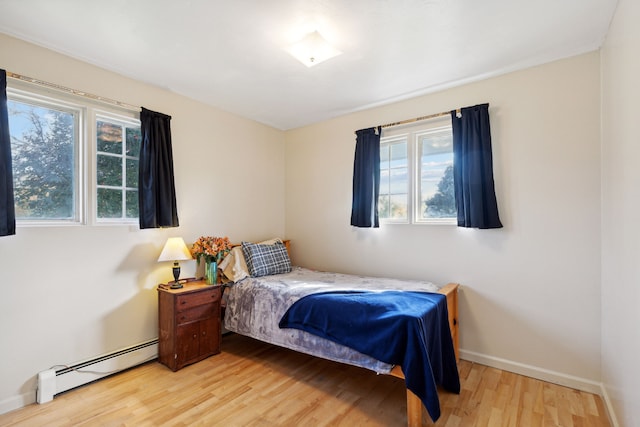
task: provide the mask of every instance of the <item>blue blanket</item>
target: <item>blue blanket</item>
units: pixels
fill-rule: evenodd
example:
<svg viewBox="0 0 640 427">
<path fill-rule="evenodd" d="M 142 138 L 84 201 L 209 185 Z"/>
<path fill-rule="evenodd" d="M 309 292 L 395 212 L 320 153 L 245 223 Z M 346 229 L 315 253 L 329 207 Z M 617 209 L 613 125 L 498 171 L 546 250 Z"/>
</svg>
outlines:
<svg viewBox="0 0 640 427">
<path fill-rule="evenodd" d="M 434 293 L 393 291 L 374 292 L 354 291 L 338 291 L 308 295 L 295 302 L 286 312 L 279 323 L 280 328 L 296 328 L 323 337 L 387 363 L 402 366 L 407 388 L 420 398 L 434 422 L 440 417 L 440 407 L 437 392 L 437 384 L 452 392 L 459 393 L 460 385 L 454 349 L 449 326 L 446 299 L 444 295 Z"/>
</svg>

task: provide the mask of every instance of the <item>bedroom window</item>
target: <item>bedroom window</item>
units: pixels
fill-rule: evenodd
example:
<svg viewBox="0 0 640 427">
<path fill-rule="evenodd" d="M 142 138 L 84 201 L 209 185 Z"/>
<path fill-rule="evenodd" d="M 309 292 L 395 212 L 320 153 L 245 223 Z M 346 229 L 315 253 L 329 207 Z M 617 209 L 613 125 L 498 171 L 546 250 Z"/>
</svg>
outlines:
<svg viewBox="0 0 640 427">
<path fill-rule="evenodd" d="M 8 96 L 9 123 L 11 142 L 16 219 L 19 224 L 58 223 L 79 223 L 82 219 L 81 199 L 80 194 L 81 158 L 80 130 L 84 112 L 81 106 L 45 97 L 11 91 Z"/>
<path fill-rule="evenodd" d="M 139 122 L 111 116 L 98 115 L 96 121 L 96 216 L 98 222 L 137 222 L 138 216 L 138 169 L 141 134 Z"/>
<path fill-rule="evenodd" d="M 397 128 L 385 129 L 381 139 L 379 218 L 389 223 L 456 224 L 456 214 L 453 181 L 453 152 L 451 124 L 448 116 Z"/>
<path fill-rule="evenodd" d="M 37 88 L 22 82 L 11 82 L 13 86 L 7 88 L 16 217 L 17 226 L 104 224 L 130 224 L 138 222 L 138 161 L 141 138 L 139 113 L 114 107 L 110 108 L 86 98 Z"/>
</svg>

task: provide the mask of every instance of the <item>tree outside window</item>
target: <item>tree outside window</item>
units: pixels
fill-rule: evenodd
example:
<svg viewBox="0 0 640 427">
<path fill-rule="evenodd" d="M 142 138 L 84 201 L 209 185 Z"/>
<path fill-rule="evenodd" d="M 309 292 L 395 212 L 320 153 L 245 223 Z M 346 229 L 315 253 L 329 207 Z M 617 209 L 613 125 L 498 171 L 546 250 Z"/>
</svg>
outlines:
<svg viewBox="0 0 640 427">
<path fill-rule="evenodd" d="M 89 216 L 91 223 L 137 223 L 138 213 L 138 167 L 141 138 L 140 123 L 136 113 L 117 109 L 100 108 L 84 99 L 71 96 L 46 94 L 18 88 L 8 88 L 8 103 L 16 218 L 18 226 L 29 225 L 83 224 Z M 95 179 L 86 181 L 86 170 L 93 171 Z"/>
<path fill-rule="evenodd" d="M 97 220 L 121 219 L 128 220 L 134 220 L 138 218 L 138 168 L 141 133 L 139 124 L 128 123 L 101 117 L 96 121 L 97 149 L 96 163 L 97 201 Z"/>
<path fill-rule="evenodd" d="M 78 170 L 76 165 L 79 112 L 53 107 L 12 100 L 8 101 L 14 183 L 14 195 L 17 220 L 78 220 L 78 215 L 75 193 Z"/>
</svg>

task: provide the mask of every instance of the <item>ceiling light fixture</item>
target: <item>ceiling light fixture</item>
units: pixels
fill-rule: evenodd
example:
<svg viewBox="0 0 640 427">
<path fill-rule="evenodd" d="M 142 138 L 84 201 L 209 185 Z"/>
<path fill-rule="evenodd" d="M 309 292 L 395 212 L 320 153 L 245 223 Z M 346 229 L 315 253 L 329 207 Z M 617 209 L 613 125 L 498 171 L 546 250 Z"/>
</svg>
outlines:
<svg viewBox="0 0 640 427">
<path fill-rule="evenodd" d="M 333 47 L 316 31 L 315 31 L 308 34 L 299 41 L 287 48 L 286 49 L 289 53 L 301 62 L 308 67 L 311 67 L 343 53 Z"/>
</svg>

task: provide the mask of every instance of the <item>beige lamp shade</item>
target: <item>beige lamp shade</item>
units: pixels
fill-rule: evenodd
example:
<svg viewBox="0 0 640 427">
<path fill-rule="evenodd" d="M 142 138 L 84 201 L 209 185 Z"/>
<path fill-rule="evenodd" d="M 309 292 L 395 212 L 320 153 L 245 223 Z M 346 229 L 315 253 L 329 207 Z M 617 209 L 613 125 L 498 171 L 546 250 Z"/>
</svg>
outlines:
<svg viewBox="0 0 640 427">
<path fill-rule="evenodd" d="M 157 262 L 172 261 L 189 260 L 193 259 L 190 251 L 187 247 L 182 237 L 172 237 L 168 238 L 160 255 Z"/>
</svg>

